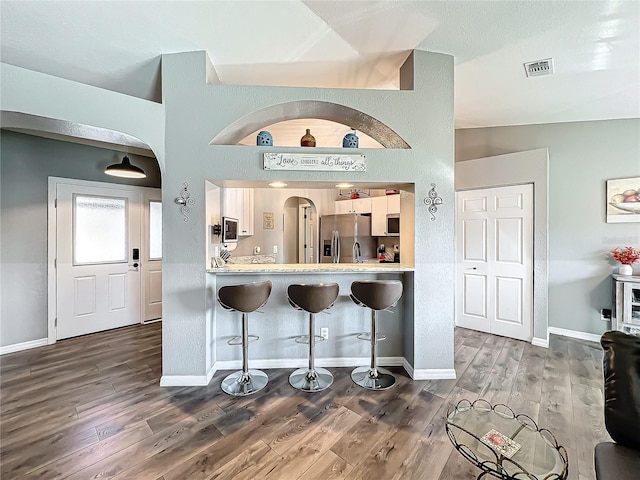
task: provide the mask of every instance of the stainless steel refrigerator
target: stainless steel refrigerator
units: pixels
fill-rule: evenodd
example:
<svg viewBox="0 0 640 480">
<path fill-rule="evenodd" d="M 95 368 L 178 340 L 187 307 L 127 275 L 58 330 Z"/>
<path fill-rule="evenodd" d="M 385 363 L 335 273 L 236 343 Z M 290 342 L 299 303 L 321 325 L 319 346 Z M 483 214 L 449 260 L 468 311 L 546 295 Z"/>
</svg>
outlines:
<svg viewBox="0 0 640 480">
<path fill-rule="evenodd" d="M 376 240 L 371 235 L 371 217 L 360 214 L 340 214 L 338 215 L 329 215 L 320 217 L 320 241 L 321 263 L 359 263 L 376 257 Z"/>
</svg>

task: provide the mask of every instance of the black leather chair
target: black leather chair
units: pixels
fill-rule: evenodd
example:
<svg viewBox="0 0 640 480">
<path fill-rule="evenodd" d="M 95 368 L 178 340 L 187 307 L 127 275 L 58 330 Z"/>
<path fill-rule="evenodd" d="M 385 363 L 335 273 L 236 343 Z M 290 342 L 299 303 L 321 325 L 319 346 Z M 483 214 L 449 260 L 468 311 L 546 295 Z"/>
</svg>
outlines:
<svg viewBox="0 0 640 480">
<path fill-rule="evenodd" d="M 604 412 L 606 429 L 614 441 L 599 443 L 595 448 L 595 470 L 597 480 L 636 480 L 640 478 L 640 337 L 617 331 L 608 331 L 601 336 L 601 344 L 604 350 L 603 365 L 605 407 Z"/>
</svg>

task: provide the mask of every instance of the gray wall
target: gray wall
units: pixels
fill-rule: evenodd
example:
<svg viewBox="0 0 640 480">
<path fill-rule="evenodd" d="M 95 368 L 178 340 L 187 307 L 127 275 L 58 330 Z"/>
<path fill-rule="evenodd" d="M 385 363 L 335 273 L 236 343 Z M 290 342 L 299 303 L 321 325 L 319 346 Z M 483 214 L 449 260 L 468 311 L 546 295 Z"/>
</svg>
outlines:
<svg viewBox="0 0 640 480">
<path fill-rule="evenodd" d="M 549 155 L 549 326 L 600 335 L 611 323 L 600 320 L 599 308 L 611 307 L 611 274 L 616 269 L 607 252 L 615 246 L 640 244 L 640 223 L 606 224 L 606 201 L 605 188 L 607 179 L 640 176 L 640 119 L 616 120 L 456 130 L 456 161 L 460 161 L 548 147 Z"/>
<path fill-rule="evenodd" d="M 104 182 L 156 187 L 160 187 L 160 172 L 156 159 L 130 155 L 131 161 L 145 170 L 149 177 L 141 180 L 121 179 L 105 175 L 103 171 L 107 165 L 121 161 L 123 153 L 77 144 L 48 139 L 2 130 L 0 134 L 0 172 L 1 262 L 0 285 L 2 301 L 0 307 L 0 347 L 47 337 L 47 207 L 48 177 L 53 176 Z"/>
</svg>

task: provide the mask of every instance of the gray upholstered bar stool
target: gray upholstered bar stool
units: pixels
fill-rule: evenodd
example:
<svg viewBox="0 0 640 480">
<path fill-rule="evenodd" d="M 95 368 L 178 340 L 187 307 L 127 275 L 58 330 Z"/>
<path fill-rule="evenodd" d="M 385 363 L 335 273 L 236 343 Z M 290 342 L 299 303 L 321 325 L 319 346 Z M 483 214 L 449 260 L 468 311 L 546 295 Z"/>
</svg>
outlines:
<svg viewBox="0 0 640 480">
<path fill-rule="evenodd" d="M 290 303 L 294 308 L 309 312 L 309 332 L 308 339 L 309 349 L 308 368 L 301 368 L 294 371 L 289 378 L 289 382 L 293 387 L 306 392 L 314 392 L 324 390 L 333 383 L 333 376 L 327 369 L 315 367 L 314 356 L 314 348 L 317 339 L 325 340 L 315 335 L 315 314 L 324 311 L 335 303 L 339 290 L 338 284 L 332 283 L 320 284 L 293 284 L 288 286 L 288 298 Z M 307 335 L 295 340 L 300 343 L 307 343 Z"/>
<path fill-rule="evenodd" d="M 373 281 L 354 281 L 351 285 L 351 298 L 357 305 L 370 308 L 372 312 L 371 319 L 371 333 L 358 336 L 361 339 L 370 340 L 371 346 L 371 361 L 369 367 L 358 367 L 352 371 L 351 375 L 353 382 L 362 387 L 373 390 L 383 390 L 391 387 L 396 383 L 396 378 L 392 373 L 385 369 L 377 367 L 377 342 L 386 338 L 386 337 L 377 333 L 377 319 L 378 311 L 387 309 L 395 305 L 402 295 L 403 289 L 402 282 L 395 280 L 385 281 L 381 280 Z"/>
<path fill-rule="evenodd" d="M 230 395 L 243 396 L 257 392 L 266 386 L 269 378 L 265 372 L 258 370 L 248 370 L 248 344 L 259 339 L 259 337 L 248 334 L 248 313 L 255 311 L 266 303 L 271 291 L 272 285 L 270 281 L 265 281 L 245 284 L 224 286 L 218 290 L 218 301 L 222 307 L 229 310 L 242 312 L 242 333 L 240 337 L 235 337 L 228 341 L 228 345 L 242 345 L 243 349 L 242 360 L 242 369 L 227 376 L 222 382 L 222 390 Z"/>
</svg>

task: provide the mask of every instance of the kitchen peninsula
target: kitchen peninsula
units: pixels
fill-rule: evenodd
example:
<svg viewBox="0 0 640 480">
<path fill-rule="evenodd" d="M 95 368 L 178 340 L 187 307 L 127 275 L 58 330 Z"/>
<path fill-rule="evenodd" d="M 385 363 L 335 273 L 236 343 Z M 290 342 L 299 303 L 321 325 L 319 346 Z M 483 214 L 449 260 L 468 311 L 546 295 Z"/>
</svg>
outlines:
<svg viewBox="0 0 640 480">
<path fill-rule="evenodd" d="M 208 283 L 212 293 L 223 286 L 268 280 L 272 282 L 272 292 L 267 302 L 260 310 L 264 315 L 252 314 L 250 321 L 250 334 L 260 336 L 260 341 L 251 345 L 251 368 L 299 368 L 307 364 L 307 346 L 295 342 L 295 338 L 307 333 L 307 316 L 288 303 L 287 290 L 290 284 L 338 283 L 339 287 L 339 297 L 334 306 L 316 317 L 317 328 L 323 327 L 328 329 L 328 340 L 316 345 L 316 364 L 325 367 L 348 366 L 368 363 L 369 343 L 357 340 L 357 335 L 370 330 L 370 311 L 356 305 L 350 298 L 351 283 L 356 280 L 404 280 L 404 274 L 413 271 L 412 267 L 395 263 L 328 264 L 234 264 L 208 270 Z M 403 298 L 395 307 L 380 313 L 379 330 L 386 334 L 387 340 L 379 344 L 379 365 L 384 366 L 403 366 L 405 362 L 402 352 L 405 332 L 412 325 L 404 321 L 405 299 Z M 219 305 L 214 296 L 210 309 L 212 320 L 212 328 L 218 365 L 227 369 L 236 369 L 240 367 L 240 349 L 228 345 L 227 341 L 238 334 L 238 312 L 229 312 Z"/>
</svg>

